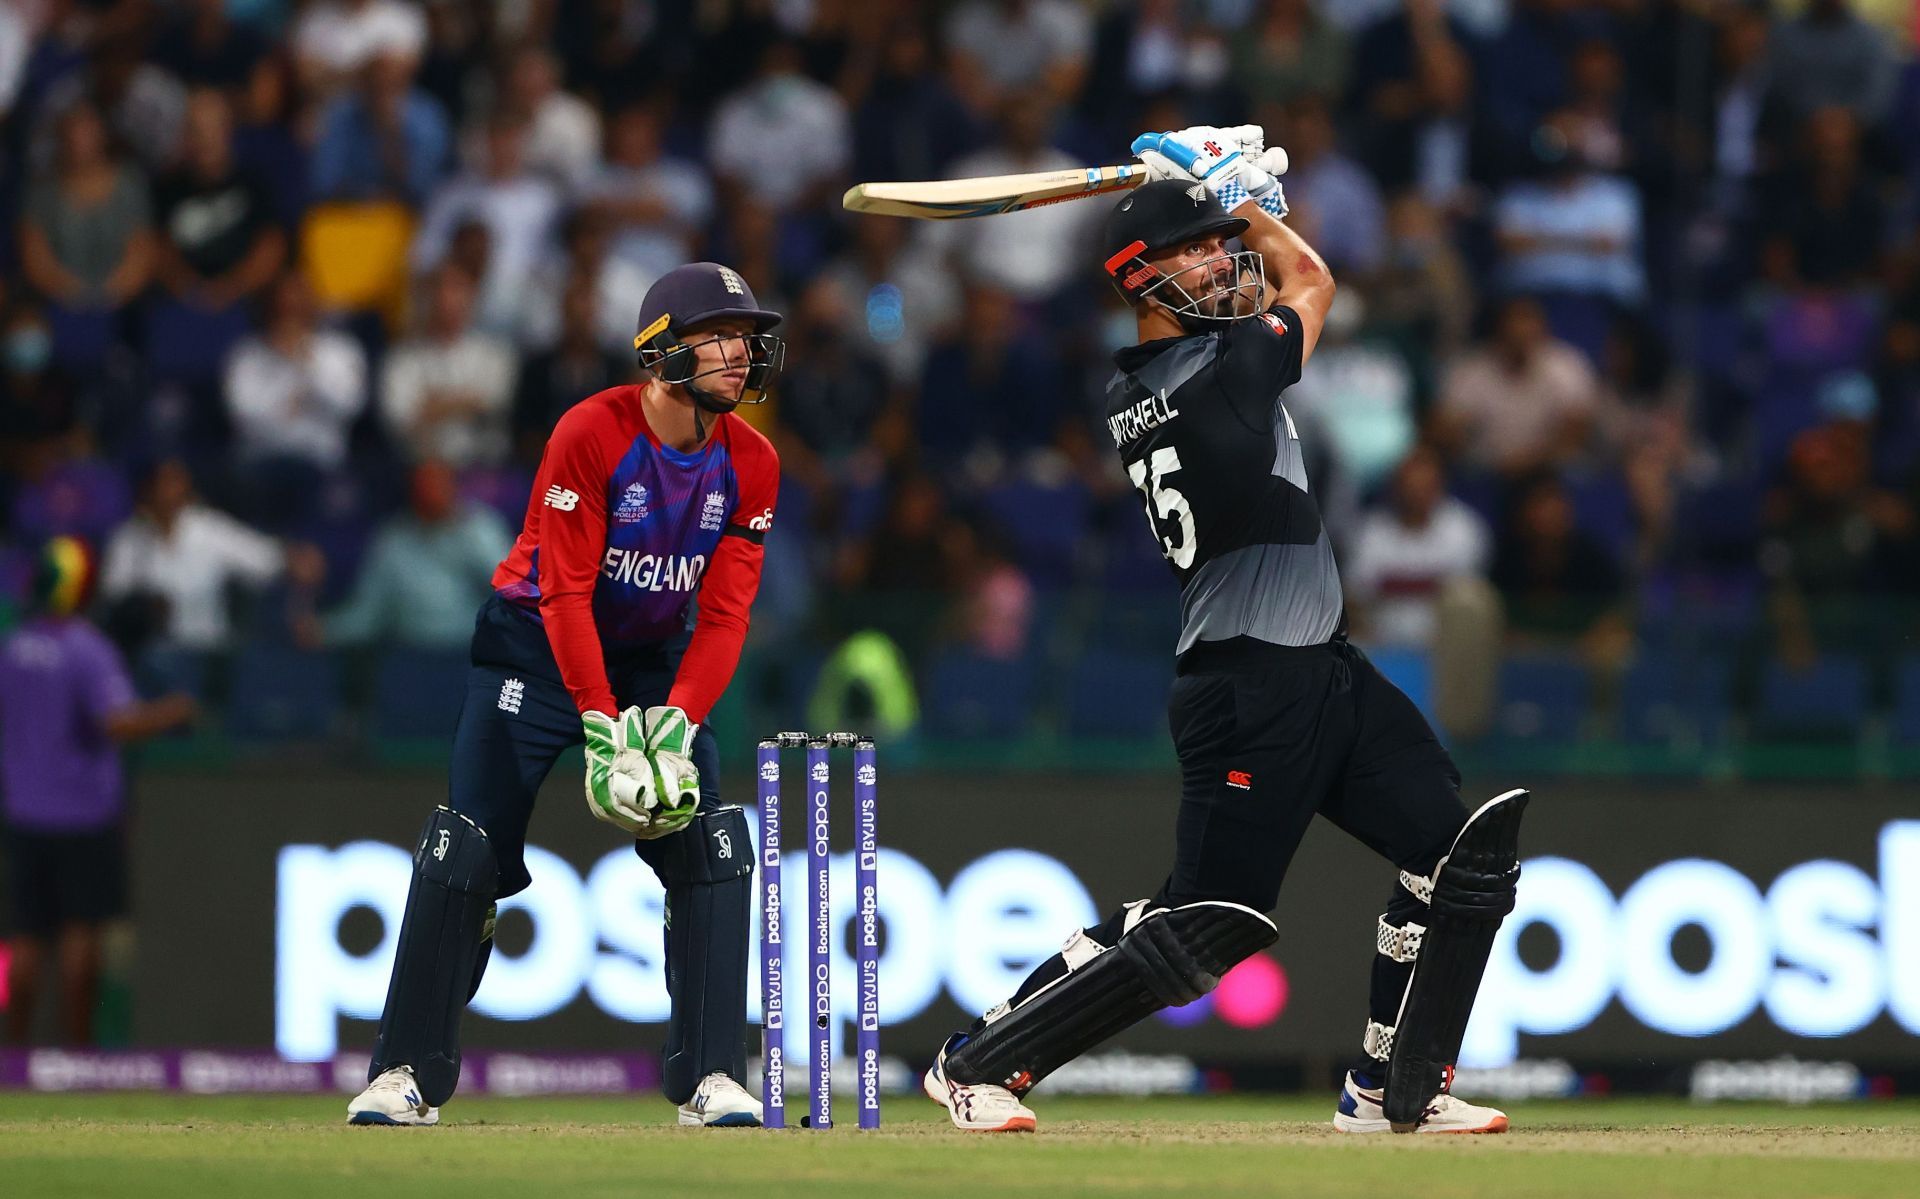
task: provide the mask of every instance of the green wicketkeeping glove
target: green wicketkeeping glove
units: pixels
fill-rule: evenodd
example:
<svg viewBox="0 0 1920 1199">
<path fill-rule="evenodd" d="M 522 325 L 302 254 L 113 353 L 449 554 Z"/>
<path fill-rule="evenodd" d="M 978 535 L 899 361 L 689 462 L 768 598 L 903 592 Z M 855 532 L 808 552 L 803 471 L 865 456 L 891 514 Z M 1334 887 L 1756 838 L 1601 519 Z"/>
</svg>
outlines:
<svg viewBox="0 0 1920 1199">
<path fill-rule="evenodd" d="M 585 788 L 590 810 L 596 818 L 618 826 L 637 837 L 662 836 L 655 827 L 659 798 L 655 772 L 646 752 L 642 709 L 630 706 L 616 718 L 594 710 L 582 714 L 586 762 Z"/>
<path fill-rule="evenodd" d="M 663 836 L 685 827 L 696 813 L 700 800 L 700 774 L 690 757 L 697 726 L 681 708 L 669 706 L 657 706 L 646 709 L 643 718 L 645 752 L 652 765 L 654 790 L 659 805 L 648 831 L 636 835 L 646 838 Z"/>
</svg>

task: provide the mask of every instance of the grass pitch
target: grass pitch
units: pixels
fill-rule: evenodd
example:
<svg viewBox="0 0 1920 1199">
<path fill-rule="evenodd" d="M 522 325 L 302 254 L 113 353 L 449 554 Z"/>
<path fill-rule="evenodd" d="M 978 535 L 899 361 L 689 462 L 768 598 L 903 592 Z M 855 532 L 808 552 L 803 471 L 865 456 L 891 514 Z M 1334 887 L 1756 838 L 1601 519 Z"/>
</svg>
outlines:
<svg viewBox="0 0 1920 1199">
<path fill-rule="evenodd" d="M 1040 1134 L 980 1137 L 952 1132 L 937 1107 L 911 1096 L 889 1099 L 883 1131 L 862 1134 L 847 1124 L 825 1133 L 679 1129 L 661 1100 L 459 1099 L 435 1129 L 352 1128 L 344 1124 L 345 1098 L 0 1095 L 0 1194 L 15 1199 L 79 1196 L 404 1196 L 408 1199 L 558 1196 L 952 1196 L 974 1191 L 986 1196 L 1287 1196 L 1291 1199 L 1412 1194 L 1424 1199 L 1665 1199 L 1920 1196 L 1920 1103 L 1799 1107 L 1618 1100 L 1512 1106 L 1514 1132 L 1498 1137 L 1344 1137 L 1330 1130 L 1331 1098 L 1039 1099 Z"/>
</svg>

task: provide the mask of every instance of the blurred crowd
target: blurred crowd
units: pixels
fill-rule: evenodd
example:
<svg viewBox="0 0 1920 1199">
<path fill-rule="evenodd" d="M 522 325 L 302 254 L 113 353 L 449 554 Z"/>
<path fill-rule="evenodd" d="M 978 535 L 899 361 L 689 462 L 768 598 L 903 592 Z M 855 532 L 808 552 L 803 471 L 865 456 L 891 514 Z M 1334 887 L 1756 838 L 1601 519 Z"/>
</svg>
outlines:
<svg viewBox="0 0 1920 1199">
<path fill-rule="evenodd" d="M 757 620 L 763 636 L 815 642 L 878 624 L 912 655 L 957 636 L 986 657 L 1017 657 L 1060 595 L 1138 596 L 1170 609 L 1170 583 L 1099 422 L 1112 350 L 1132 339 L 1132 319 L 1098 272 L 1099 200 L 979 221 L 924 223 L 845 214 L 837 199 L 851 181 L 992 175 L 1122 161 L 1136 131 L 1254 121 L 1290 153 L 1290 220 L 1327 258 L 1342 288 L 1323 341 L 1289 400 L 1342 562 L 1356 636 L 1369 645 L 1429 646 L 1448 586 L 1467 579 L 1496 598 L 1508 637 L 1617 657 L 1649 616 L 1684 607 L 1748 628 L 1790 663 L 1912 639 L 1920 571 L 1920 77 L 1911 4 L 1857 0 L 948 0 L 11 0 L 0 17 L 0 499 L 7 512 L 0 591 L 17 591 L 37 545 L 70 534 L 101 547 L 100 619 L 135 657 L 265 638 L 307 648 L 364 642 L 455 649 L 520 516 L 547 430 L 570 403 L 633 376 L 633 316 L 651 279 L 691 258 L 728 262 L 787 320 L 788 365 L 772 403 L 745 414 L 777 441 L 786 474 Z"/>
</svg>

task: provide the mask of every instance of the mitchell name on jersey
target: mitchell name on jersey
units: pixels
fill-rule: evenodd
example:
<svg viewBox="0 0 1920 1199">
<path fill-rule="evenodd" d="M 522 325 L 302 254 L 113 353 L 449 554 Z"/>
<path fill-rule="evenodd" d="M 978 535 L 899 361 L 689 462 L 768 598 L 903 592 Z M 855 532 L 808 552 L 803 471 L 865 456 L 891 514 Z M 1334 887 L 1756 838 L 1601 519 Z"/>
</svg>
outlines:
<svg viewBox="0 0 1920 1199">
<path fill-rule="evenodd" d="M 1108 427 L 1116 447 L 1120 447 L 1179 415 L 1179 410 L 1170 406 L 1168 392 L 1163 390 L 1122 409 L 1108 418 Z"/>
</svg>

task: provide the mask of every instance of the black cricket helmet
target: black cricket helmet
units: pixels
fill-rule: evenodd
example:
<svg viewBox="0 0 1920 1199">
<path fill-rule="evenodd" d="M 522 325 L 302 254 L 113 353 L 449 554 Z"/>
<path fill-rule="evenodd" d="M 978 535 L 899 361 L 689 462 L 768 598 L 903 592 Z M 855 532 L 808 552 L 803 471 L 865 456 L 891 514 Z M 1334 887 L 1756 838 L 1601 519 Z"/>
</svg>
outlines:
<svg viewBox="0 0 1920 1199">
<path fill-rule="evenodd" d="M 1232 251 L 1188 268 L 1188 272 L 1224 260 L 1231 262 L 1233 282 L 1197 297 L 1147 260 L 1150 254 L 1208 236 L 1238 237 L 1250 223 L 1225 211 L 1212 195 L 1199 186 L 1172 179 L 1146 182 L 1121 199 L 1109 213 L 1104 227 L 1105 271 L 1124 299 L 1136 306 L 1151 298 L 1171 310 L 1183 325 L 1218 325 L 1251 316 L 1266 308 L 1266 284 L 1261 255 L 1253 250 Z M 1244 307 L 1237 302 L 1243 297 L 1250 302 Z"/>
<path fill-rule="evenodd" d="M 759 403 L 767 399 L 771 384 L 784 362 L 784 339 L 767 331 L 783 320 L 780 313 L 760 308 L 745 280 L 731 268 L 713 262 L 697 262 L 674 268 L 652 283 L 642 303 L 634 345 L 641 367 L 666 383 L 688 387 L 701 406 L 716 412 L 730 411 L 737 403 Z M 699 378 L 737 368 L 736 362 L 697 372 L 694 348 L 682 339 L 686 331 L 708 322 L 729 318 L 746 320 L 754 326 L 754 333 L 730 336 L 742 341 L 747 374 L 738 402 L 715 396 L 696 385 Z"/>
</svg>

